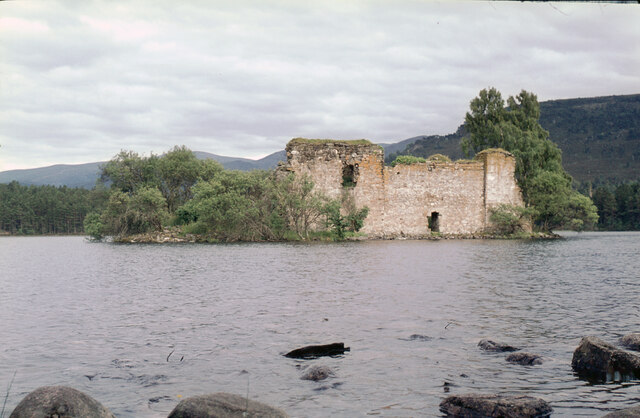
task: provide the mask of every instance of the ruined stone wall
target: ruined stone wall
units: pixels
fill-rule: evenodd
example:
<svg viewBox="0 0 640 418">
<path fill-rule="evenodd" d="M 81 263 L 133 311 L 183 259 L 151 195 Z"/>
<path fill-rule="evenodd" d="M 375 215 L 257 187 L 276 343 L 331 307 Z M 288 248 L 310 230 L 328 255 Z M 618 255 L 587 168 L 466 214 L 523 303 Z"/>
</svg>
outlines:
<svg viewBox="0 0 640 418">
<path fill-rule="evenodd" d="M 484 166 L 486 221 L 489 223 L 490 209 L 501 204 L 509 204 L 519 206 L 524 206 L 521 192 L 515 180 L 515 158 L 509 153 L 502 150 L 485 150 L 477 154 L 476 159 L 483 162 Z"/>
<path fill-rule="evenodd" d="M 472 233 L 484 229 L 485 223 L 484 200 L 483 190 L 484 184 L 484 170 L 482 162 L 450 163 L 438 163 L 428 162 L 409 165 L 399 165 L 395 167 L 387 167 L 385 171 L 385 222 L 383 228 L 384 235 L 425 235 L 431 232 L 428 226 L 429 217 L 436 214 L 440 232 L 452 234 Z"/>
<path fill-rule="evenodd" d="M 445 234 L 470 234 L 484 231 L 489 224 L 489 208 L 502 203 L 523 205 L 521 195 L 514 178 L 515 160 L 511 154 L 501 150 L 479 153 L 477 160 L 462 162 L 429 162 L 385 168 L 383 151 L 379 146 L 361 142 L 293 139 L 287 146 L 287 170 L 310 176 L 318 190 L 333 198 L 352 197 L 357 207 L 369 206 L 369 213 L 362 231 L 375 237 L 420 236 L 431 234 L 429 223 L 431 217 L 433 229 Z"/>
</svg>

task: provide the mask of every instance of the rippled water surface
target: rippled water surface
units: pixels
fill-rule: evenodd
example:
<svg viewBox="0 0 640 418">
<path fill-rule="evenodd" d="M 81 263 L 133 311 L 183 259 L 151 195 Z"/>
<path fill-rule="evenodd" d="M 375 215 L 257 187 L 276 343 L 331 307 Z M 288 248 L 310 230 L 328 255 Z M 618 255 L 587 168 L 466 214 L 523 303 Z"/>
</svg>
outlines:
<svg viewBox="0 0 640 418">
<path fill-rule="evenodd" d="M 6 407 L 9 412 L 28 392 L 42 385 L 69 385 L 90 394 L 119 416 L 164 417 L 183 397 L 220 391 L 232 392 L 285 409 L 291 416 L 439 416 L 438 405 L 446 395 L 472 392 L 532 394 L 550 402 L 557 416 L 600 416 L 609 411 L 640 403 L 640 381 L 592 386 L 576 378 L 571 372 L 571 355 L 583 335 L 596 335 L 614 344 L 621 335 L 640 330 L 640 233 L 582 233 L 551 241 L 388 241 L 309 244 L 161 245 L 122 245 L 86 242 L 82 237 L 0 238 L 0 404 L 15 372 Z M 544 365 L 527 367 L 506 363 L 503 354 L 487 354 L 476 348 L 480 338 L 493 338 L 544 356 Z M 284 358 L 282 354 L 299 346 L 343 341 L 352 348 L 345 356 L 307 361 Z M 308 364 L 330 366 L 337 376 L 322 382 L 299 380 Z"/>
</svg>

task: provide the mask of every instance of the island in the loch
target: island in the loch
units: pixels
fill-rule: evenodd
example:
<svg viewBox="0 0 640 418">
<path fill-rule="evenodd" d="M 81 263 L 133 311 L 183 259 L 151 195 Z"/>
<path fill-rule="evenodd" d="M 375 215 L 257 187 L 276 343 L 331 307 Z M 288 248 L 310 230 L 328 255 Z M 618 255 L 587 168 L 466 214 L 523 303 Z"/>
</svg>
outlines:
<svg viewBox="0 0 640 418">
<path fill-rule="evenodd" d="M 391 166 L 384 166 L 384 152 L 381 147 L 366 140 L 339 140 L 295 138 L 286 145 L 287 162 L 262 180 L 276 189 L 283 184 L 288 190 L 275 199 L 287 201 L 294 197 L 294 202 L 286 202 L 285 207 L 271 213 L 269 217 L 285 215 L 280 221 L 297 233 L 288 235 L 296 239 L 348 238 L 389 239 L 403 238 L 438 239 L 443 237 L 482 238 L 510 235 L 500 229 L 495 213 L 507 210 L 516 211 L 526 209 L 514 175 L 516 162 L 513 155 L 501 149 L 489 149 L 477 154 L 473 160 L 450 161 L 446 156 L 437 155 L 427 160 L 400 158 Z M 188 223 L 197 224 L 206 210 L 202 205 L 187 204 L 176 215 L 185 219 L 186 228 L 160 228 L 163 222 L 157 222 L 154 230 L 131 234 L 117 234 L 116 240 L 122 242 L 165 242 L 204 241 L 216 239 L 205 226 L 195 230 Z M 532 234 L 530 221 L 523 216 L 510 233 L 518 231 L 528 236 L 548 236 L 544 234 Z M 249 240 L 279 239 L 268 234 L 252 236 Z M 201 201 L 202 191 L 197 187 L 194 199 Z M 211 202 L 208 207 L 219 208 L 219 202 Z M 227 216 L 217 218 L 218 223 L 225 223 Z M 272 230 L 266 224 L 257 229 Z M 260 220 L 260 209 L 254 219 Z M 246 193 L 254 193 L 249 185 Z"/>
<path fill-rule="evenodd" d="M 122 151 L 100 167 L 100 178 L 93 190 L 24 186 L 14 182 L 2 186 L 0 232 L 22 235 L 37 234 L 85 233 L 95 240 L 108 239 L 121 242 L 216 242 L 416 238 L 421 239 L 461 238 L 527 238 L 554 237 L 553 229 L 591 230 L 598 219 L 598 211 L 589 196 L 577 192 L 562 164 L 562 153 L 539 123 L 540 107 L 535 95 L 525 91 L 504 101 L 496 89 L 484 89 L 471 101 L 464 125 L 467 135 L 459 142 L 465 153 L 474 159 L 453 160 L 438 153 L 424 158 L 411 155 L 399 155 L 386 166 L 383 148 L 366 140 L 292 139 L 286 146 L 286 159 L 275 169 L 246 172 L 225 169 L 216 161 L 199 158 L 185 146 L 177 146 L 163 154 L 144 156 L 132 151 Z"/>
<path fill-rule="evenodd" d="M 548 137 L 548 133 L 539 124 L 539 105 L 535 94 L 524 91 L 504 102 L 496 89 L 484 89 L 472 102 L 464 121 L 469 134 L 460 144 L 474 159 L 453 161 L 439 154 L 424 158 L 400 155 L 388 166 L 384 166 L 384 149 L 366 140 L 350 141 L 294 138 L 286 146 L 287 161 L 273 171 L 240 172 L 225 170 L 216 162 L 199 160 L 185 147 L 177 147 L 161 156 L 142 157 L 135 153 L 123 151 L 102 168 L 102 181 L 110 185 L 102 210 L 89 214 L 85 220 L 85 231 L 94 238 L 109 236 L 120 242 L 241 241 L 267 241 L 333 239 L 443 238 L 550 237 L 552 230 L 561 227 L 579 230 L 592 227 L 598 217 L 593 201 L 571 188 L 571 178 L 562 167 L 561 151 Z"/>
</svg>

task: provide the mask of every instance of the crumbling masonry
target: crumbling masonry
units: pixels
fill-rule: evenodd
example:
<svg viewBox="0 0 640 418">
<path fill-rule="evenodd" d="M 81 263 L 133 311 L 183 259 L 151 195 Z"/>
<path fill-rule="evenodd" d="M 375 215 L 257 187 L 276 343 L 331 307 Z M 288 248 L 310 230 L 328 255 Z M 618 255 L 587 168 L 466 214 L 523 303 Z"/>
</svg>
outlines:
<svg viewBox="0 0 640 418">
<path fill-rule="evenodd" d="M 347 194 L 351 195 L 357 207 L 368 206 L 370 211 L 362 231 L 373 237 L 424 236 L 436 232 L 444 234 L 474 234 L 487 231 L 490 226 L 490 209 L 500 204 L 523 206 L 522 195 L 514 177 L 515 159 L 512 154 L 501 150 L 490 150 L 479 153 L 473 161 L 443 162 L 430 161 L 409 165 L 385 166 L 383 149 L 366 141 L 307 140 L 298 138 L 289 142 L 286 147 L 287 163 L 283 168 L 296 173 L 309 175 L 318 190 L 333 198 L 343 198 Z"/>
</svg>

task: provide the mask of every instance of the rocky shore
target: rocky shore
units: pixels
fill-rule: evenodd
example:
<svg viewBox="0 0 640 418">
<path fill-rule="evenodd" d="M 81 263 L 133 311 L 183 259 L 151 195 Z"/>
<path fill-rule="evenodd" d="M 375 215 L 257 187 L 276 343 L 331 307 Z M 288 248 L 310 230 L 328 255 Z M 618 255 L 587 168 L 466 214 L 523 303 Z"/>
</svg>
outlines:
<svg viewBox="0 0 640 418">
<path fill-rule="evenodd" d="M 360 235 L 352 237 L 348 237 L 344 240 L 351 241 L 384 240 L 487 240 L 532 239 L 536 240 L 543 239 L 558 239 L 562 236 L 552 233 L 533 232 L 522 234 L 511 235 L 479 234 L 447 234 L 415 235 L 398 235 L 370 236 Z M 112 242 L 123 243 L 152 243 L 156 244 L 169 243 L 214 243 L 218 240 L 208 236 L 195 234 L 187 234 L 179 227 L 170 227 L 160 231 L 114 237 Z"/>
<path fill-rule="evenodd" d="M 585 379 L 594 384 L 605 384 L 640 379 L 640 356 L 617 347 L 593 336 L 583 337 L 574 352 L 571 365 L 578 379 Z M 450 395 L 443 399 L 439 406 L 440 411 L 447 417 L 547 417 L 553 413 L 553 407 L 543 399 L 523 394 L 466 393 Z M 90 396 L 73 388 L 62 386 L 45 386 L 37 389 L 25 396 L 11 414 L 9 418 L 46 417 L 57 417 L 116 418 L 107 408 Z M 167 418 L 248 417 L 288 417 L 287 413 L 281 409 L 234 394 L 220 392 L 190 397 L 179 402 Z M 543 363 L 541 355 L 524 352 L 517 346 L 494 340 L 484 339 L 478 343 L 478 348 L 490 355 L 505 356 L 506 361 L 526 367 L 534 367 Z M 325 356 L 341 358 L 351 350 L 341 342 L 321 345 L 314 345 L 297 348 L 282 355 L 298 362 L 310 360 Z M 297 362 L 296 366 L 304 371 L 299 379 L 318 382 L 336 377 L 336 370 L 322 365 L 303 365 Z M 640 404 L 629 408 L 612 412 L 604 416 L 610 418 L 640 418 Z M 620 343 L 637 349 L 638 332 L 621 337 Z M 445 384 L 445 392 L 450 392 L 450 385 Z"/>
</svg>

